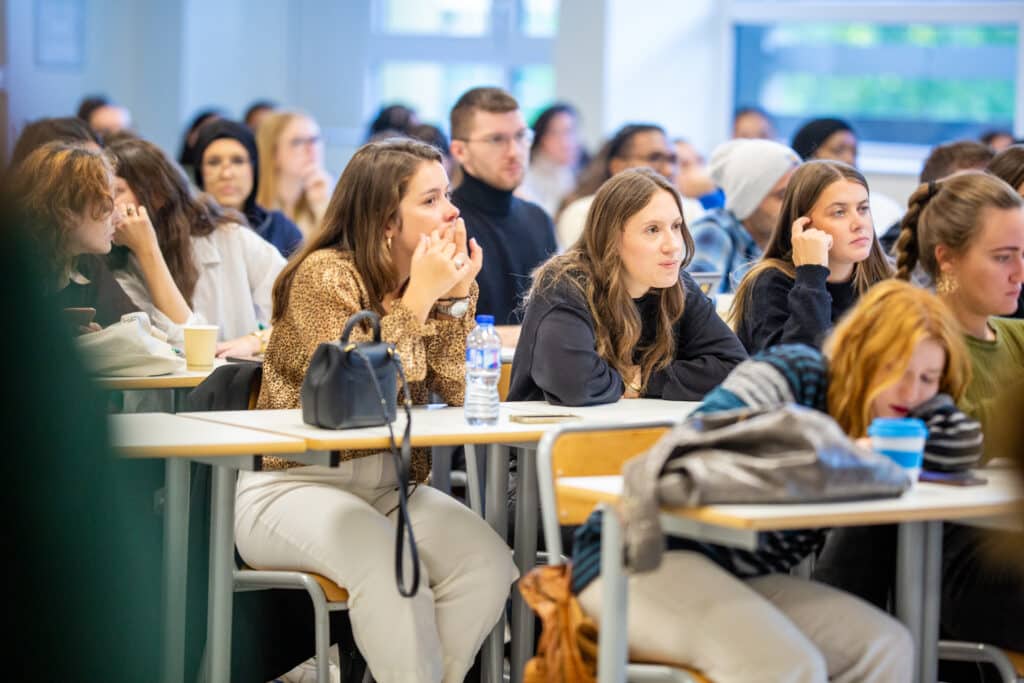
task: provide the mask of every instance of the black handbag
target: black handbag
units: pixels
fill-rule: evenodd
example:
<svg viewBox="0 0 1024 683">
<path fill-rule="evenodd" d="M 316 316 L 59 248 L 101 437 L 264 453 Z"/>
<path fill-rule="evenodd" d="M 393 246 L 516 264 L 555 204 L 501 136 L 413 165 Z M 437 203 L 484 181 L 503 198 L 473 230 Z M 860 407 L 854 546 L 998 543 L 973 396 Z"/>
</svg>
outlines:
<svg viewBox="0 0 1024 683">
<path fill-rule="evenodd" d="M 407 488 L 411 466 L 411 395 L 399 355 L 392 344 L 381 341 L 379 316 L 372 311 L 363 310 L 350 317 L 338 342 L 321 343 L 313 354 L 302 385 L 300 396 L 303 420 L 307 424 L 327 429 L 346 429 L 388 425 L 391 453 L 394 459 L 397 476 L 398 503 L 397 510 L 395 567 L 398 589 L 403 598 L 416 595 L 420 578 L 418 552 L 407 509 L 410 492 Z M 403 399 L 406 422 L 401 447 L 397 446 L 392 425 L 396 417 L 396 389 L 399 377 L 402 383 Z M 373 331 L 373 341 L 357 343 L 349 341 L 351 331 L 361 322 L 369 322 Z M 404 537 L 408 543 L 413 572 L 411 590 L 405 586 L 403 573 Z"/>
</svg>

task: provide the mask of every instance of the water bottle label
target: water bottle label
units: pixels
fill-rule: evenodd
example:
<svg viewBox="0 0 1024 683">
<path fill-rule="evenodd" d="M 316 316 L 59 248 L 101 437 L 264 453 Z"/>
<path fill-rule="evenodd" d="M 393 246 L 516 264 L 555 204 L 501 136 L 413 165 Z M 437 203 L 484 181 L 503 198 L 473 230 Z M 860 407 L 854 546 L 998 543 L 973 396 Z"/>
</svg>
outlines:
<svg viewBox="0 0 1024 683">
<path fill-rule="evenodd" d="M 466 348 L 466 359 L 467 367 L 486 370 L 500 370 L 500 349 L 492 349 Z"/>
</svg>

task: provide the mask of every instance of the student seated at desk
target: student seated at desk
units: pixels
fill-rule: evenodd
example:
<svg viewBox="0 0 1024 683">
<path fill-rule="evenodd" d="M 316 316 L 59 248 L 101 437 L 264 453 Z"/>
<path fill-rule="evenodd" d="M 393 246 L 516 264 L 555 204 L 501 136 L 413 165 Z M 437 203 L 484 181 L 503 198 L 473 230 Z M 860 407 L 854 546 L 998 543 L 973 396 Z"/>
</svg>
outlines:
<svg viewBox="0 0 1024 683">
<path fill-rule="evenodd" d="M 516 572 L 508 547 L 486 522 L 454 499 L 424 484 L 430 469 L 429 452 L 413 451 L 409 511 L 422 562 L 422 581 L 416 596 L 404 599 L 396 589 L 394 567 L 396 475 L 390 453 L 342 452 L 340 467 L 303 466 L 266 457 L 263 472 L 242 473 L 239 477 L 235 534 L 238 551 L 249 565 L 267 569 L 296 569 L 320 573 L 350 591 L 350 614 L 355 641 L 379 683 L 461 682 L 485 638 L 500 617 Z M 473 327 L 477 290 L 475 278 L 483 263 L 483 252 L 473 239 L 467 245 L 465 226 L 448 197 L 449 182 L 436 149 L 418 141 L 393 139 L 364 145 L 351 159 L 336 187 L 321 230 L 285 268 L 274 287 L 274 331 L 267 350 L 258 409 L 297 408 L 310 358 L 320 343 L 338 340 L 349 317 L 366 308 L 381 314 L 381 336 L 399 351 L 415 404 L 425 404 L 432 390 L 451 406 L 464 403 L 465 338 Z M 366 339 L 369 333 L 357 328 L 352 338 Z"/>
<path fill-rule="evenodd" d="M 51 268 L 45 288 L 62 307 L 85 307 L 97 309 L 93 324 L 82 332 L 118 322 L 122 315 L 139 310 L 105 265 L 103 258 L 111 249 L 112 242 L 123 239 L 124 232 L 115 220 L 114 189 L 114 169 L 109 157 L 95 145 L 56 141 L 44 144 L 26 157 L 12 174 L 12 194 L 34 238 L 38 240 L 40 255 Z M 158 249 L 141 239 L 132 242 L 141 255 L 140 276 L 151 282 L 156 290 L 167 293 L 168 311 L 174 312 L 174 295 L 180 296 Z"/>
<path fill-rule="evenodd" d="M 245 220 L 234 212 L 225 210 L 207 197 L 194 195 L 183 172 L 153 143 L 134 137 L 120 137 L 107 147 L 117 165 L 116 202 L 121 223 L 135 224 L 134 230 L 155 236 L 177 286 L 193 313 L 186 321 L 163 315 L 158 294 L 143 276 L 136 253 L 112 253 L 111 262 L 119 282 L 132 298 L 168 336 L 172 343 L 181 343 L 183 338 L 182 323 L 199 322 L 219 326 L 218 356 L 251 356 L 261 352 L 270 332 L 260 328 L 269 323 L 272 284 L 286 262 L 276 248 L 242 224 Z"/>
<path fill-rule="evenodd" d="M 938 294 L 962 328 L 971 364 L 971 377 L 959 406 L 980 421 L 986 433 L 998 429 L 1009 414 L 1006 404 L 1024 388 L 1024 321 L 999 317 L 1016 311 L 1024 277 L 1024 201 L 1013 187 L 993 175 L 977 172 L 965 172 L 923 185 L 911 197 L 896 245 L 898 277 L 908 278 L 918 262 L 935 283 Z M 992 560 L 999 545 L 1023 546 L 1024 536 L 1018 532 L 984 532 L 974 527 L 949 523 L 944 527 L 943 554 L 942 635 L 959 640 L 980 641 L 1016 650 L 1024 650 L 1024 569 Z M 1008 441 L 996 438 L 985 449 L 985 459 L 1012 455 L 993 448 Z M 859 569 L 850 562 L 836 562 L 836 568 L 847 566 L 845 574 L 833 576 L 836 582 L 849 580 Z"/>
<path fill-rule="evenodd" d="M 718 683 L 750 681 L 910 681 L 913 648 L 905 628 L 880 610 L 850 594 L 822 584 L 791 576 L 785 572 L 822 547 L 825 530 L 800 530 L 765 534 L 760 550 L 751 552 L 673 538 L 658 570 L 629 578 L 630 646 L 634 658 L 694 666 Z M 903 282 L 890 281 L 874 287 L 835 329 L 822 353 L 806 345 L 783 345 L 764 351 L 738 366 L 721 385 L 708 394 L 698 412 L 712 412 L 743 407 L 770 408 L 793 402 L 829 413 L 851 437 L 862 438 L 873 418 L 905 416 L 907 410 L 926 408 L 920 416 L 932 425 L 926 465 L 944 465 L 956 457 L 978 458 L 979 428 L 938 392 L 961 395 L 969 366 L 955 321 L 933 295 Z M 573 585 L 585 613 L 597 619 L 600 615 L 599 557 L 600 517 L 595 513 L 577 533 L 573 556 Z"/>
<path fill-rule="evenodd" d="M 672 183 L 650 169 L 628 169 L 608 180 L 595 195 L 581 238 L 565 253 L 551 258 L 536 271 L 513 363 L 509 401 L 542 400 L 564 405 L 589 405 L 615 402 L 621 398 L 647 397 L 674 400 L 699 400 L 747 356 L 742 347 L 689 274 L 682 270 L 693 253 L 693 243 L 683 220 L 681 198 Z"/>
<path fill-rule="evenodd" d="M 746 275 L 737 289 L 730 317 L 736 326 L 737 335 L 750 354 L 779 344 L 798 343 L 819 346 L 829 330 L 869 287 L 891 276 L 892 269 L 875 239 L 867 182 L 856 169 L 839 161 L 809 161 L 797 168 L 787 186 L 777 226 L 761 260 Z"/>
</svg>

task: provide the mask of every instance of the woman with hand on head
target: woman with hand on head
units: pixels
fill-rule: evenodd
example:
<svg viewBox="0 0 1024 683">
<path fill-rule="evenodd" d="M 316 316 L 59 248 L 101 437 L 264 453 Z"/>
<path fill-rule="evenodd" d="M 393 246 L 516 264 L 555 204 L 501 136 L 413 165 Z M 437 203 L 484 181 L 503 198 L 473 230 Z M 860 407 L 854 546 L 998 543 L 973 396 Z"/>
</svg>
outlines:
<svg viewBox="0 0 1024 683">
<path fill-rule="evenodd" d="M 119 221 L 126 240 L 148 240 L 154 235 L 175 283 L 194 314 L 185 321 L 179 316 L 164 315 L 157 305 L 162 294 L 152 289 L 142 272 L 141 259 L 136 252 L 115 254 L 112 261 L 116 276 L 124 289 L 168 336 L 171 343 L 182 343 L 184 323 L 200 322 L 217 325 L 219 329 L 218 356 L 252 356 L 261 351 L 270 332 L 264 328 L 269 322 L 272 283 L 284 265 L 284 259 L 273 246 L 242 225 L 240 215 L 226 211 L 207 197 L 194 195 L 182 170 L 152 143 L 136 138 L 121 138 L 107 148 L 117 162 L 116 203 L 119 208 Z"/>
<path fill-rule="evenodd" d="M 266 209 L 257 202 L 257 189 L 260 176 L 259 156 L 254 136 L 248 127 L 233 121 L 221 119 L 207 124 L 200 129 L 194 151 L 197 165 L 193 171 L 197 187 L 211 195 L 222 207 L 240 212 L 254 231 L 273 246 L 286 258 L 296 250 L 302 241 L 302 235 L 297 226 L 280 211 Z"/>
<path fill-rule="evenodd" d="M 693 244 L 683 219 L 680 196 L 670 181 L 650 169 L 629 169 L 617 174 L 598 190 L 588 214 L 582 236 L 571 249 L 539 266 L 526 305 L 526 312 L 513 363 L 509 400 L 544 400 L 561 405 L 588 405 L 614 402 L 622 398 L 648 397 L 675 400 L 699 400 L 747 356 L 736 338 L 716 313 L 713 305 L 683 268 L 692 254 Z"/>
<path fill-rule="evenodd" d="M 281 211 L 298 226 L 306 240 L 316 235 L 324 218 L 335 182 L 323 167 L 324 146 L 319 126 L 311 117 L 295 111 L 281 111 L 269 115 L 261 124 L 258 134 L 258 148 L 264 167 L 257 188 L 257 202 L 268 209 Z"/>
<path fill-rule="evenodd" d="M 787 187 L 777 227 L 761 261 L 749 271 L 737 289 L 730 316 L 736 327 L 738 337 L 750 353 L 782 343 L 801 343 L 819 347 L 830 328 L 871 285 L 891 276 L 891 268 L 875 239 L 866 180 L 856 169 L 840 161 L 809 161 L 797 168 Z"/>
<path fill-rule="evenodd" d="M 349 591 L 351 620 L 355 640 L 377 682 L 462 682 L 480 645 L 499 619 L 516 573 L 508 547 L 481 518 L 449 496 L 423 484 L 430 471 L 429 451 L 413 450 L 409 510 L 421 561 L 421 584 L 415 597 L 403 598 L 396 589 L 394 569 L 396 474 L 390 453 L 343 451 L 339 467 L 306 466 L 266 457 L 263 472 L 241 473 L 237 491 L 235 541 L 244 560 L 257 567 L 299 569 L 322 574 Z M 395 139 L 365 144 L 350 160 L 332 197 L 323 226 L 279 276 L 274 289 L 274 332 L 267 350 L 258 409 L 299 408 L 301 386 L 313 353 L 320 343 L 336 341 L 351 316 L 364 309 L 380 314 L 381 338 L 397 347 L 415 404 L 425 404 L 433 391 L 451 406 L 463 404 L 466 336 L 472 328 L 478 291 L 475 278 L 483 263 L 483 251 L 473 240 L 467 243 L 465 227 L 448 195 L 449 182 L 436 149 L 418 141 Z M 370 332 L 355 328 L 352 339 L 365 340 Z"/>
</svg>

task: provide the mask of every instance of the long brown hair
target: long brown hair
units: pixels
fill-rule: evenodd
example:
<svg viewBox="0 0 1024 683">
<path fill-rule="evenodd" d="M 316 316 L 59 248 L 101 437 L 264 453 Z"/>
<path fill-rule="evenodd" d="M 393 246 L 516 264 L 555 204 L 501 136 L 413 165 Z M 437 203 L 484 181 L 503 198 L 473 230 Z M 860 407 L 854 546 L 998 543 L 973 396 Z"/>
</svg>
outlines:
<svg viewBox="0 0 1024 683">
<path fill-rule="evenodd" d="M 648 205 L 655 193 L 665 191 L 672 196 L 682 217 L 682 201 L 676 188 L 657 172 L 646 168 L 625 170 L 611 178 L 599 189 L 589 210 L 581 237 L 565 253 L 552 257 L 535 271 L 533 285 L 527 299 L 543 295 L 562 282 L 571 283 L 584 297 L 594 321 L 598 354 L 624 377 L 628 368 L 634 365 L 634 354 L 642 333 L 642 322 L 624 281 L 624 268 L 619 251 L 624 227 L 628 220 Z M 658 323 L 653 344 L 640 350 L 641 385 L 645 388 L 651 375 L 671 363 L 675 351 L 674 324 L 684 313 L 685 295 L 681 282 L 677 281 L 673 286 L 658 290 Z M 684 220 L 682 229 L 686 253 L 680 267 L 684 268 L 692 257 L 695 245 Z"/>
<path fill-rule="evenodd" d="M 153 224 L 161 251 L 173 279 L 187 302 L 191 305 L 199 275 L 192 248 L 192 237 L 209 235 L 220 225 L 243 222 L 241 215 L 224 209 L 208 198 L 195 195 L 182 169 L 169 159 L 162 150 L 153 143 L 131 136 L 119 136 L 106 148 L 117 162 L 117 175 L 125 181 L 141 205 L 145 207 Z M 112 267 L 123 267 L 126 254 L 122 251 L 112 255 Z"/>
<path fill-rule="evenodd" d="M 981 216 L 986 208 L 1013 209 L 1024 205 L 1024 200 L 1006 182 L 988 173 L 968 171 L 922 185 L 911 195 L 895 247 L 897 254 L 897 277 L 908 281 L 918 262 L 933 280 L 939 280 L 940 270 L 935 253 L 937 245 L 944 245 L 957 254 L 963 254 L 981 229 Z"/>
<path fill-rule="evenodd" d="M 20 213 L 39 247 L 41 255 L 51 267 L 46 287 L 47 291 L 60 290 L 66 285 L 73 269 L 76 255 L 71 251 L 70 238 L 80 220 L 88 214 L 94 221 L 110 216 L 113 210 L 113 187 L 114 167 L 112 161 L 103 151 L 80 144 L 56 141 L 42 145 L 30 154 L 11 173 L 11 194 Z"/>
<path fill-rule="evenodd" d="M 340 178 L 327 208 L 321 231 L 294 256 L 278 276 L 273 288 L 273 319 L 281 318 L 287 308 L 290 290 L 297 269 L 309 254 L 321 249 L 329 248 L 352 253 L 357 271 L 363 280 L 372 305 L 380 311 L 384 297 L 400 285 L 395 267 L 386 244 L 386 228 L 390 225 L 400 225 L 400 202 L 406 191 L 410 180 L 423 162 L 442 162 L 441 154 L 431 145 L 408 139 L 393 138 L 364 145 L 351 158 Z"/>
<path fill-rule="evenodd" d="M 780 270 L 791 279 L 796 278 L 796 267 L 793 261 L 792 234 L 792 225 L 798 218 L 808 215 L 826 188 L 843 179 L 859 184 L 869 191 L 867 182 L 863 175 L 850 165 L 835 160 L 814 160 L 802 163 L 794 173 L 786 189 L 778 222 L 762 258 L 745 276 L 737 289 L 729 316 L 732 323 L 737 326 L 743 319 L 751 301 L 753 289 L 758 278 L 770 269 Z M 861 296 L 873 285 L 892 276 L 892 268 L 873 235 L 870 253 L 864 261 L 854 264 L 853 284 Z"/>
<path fill-rule="evenodd" d="M 846 433 L 855 438 L 865 436 L 871 417 L 872 404 L 880 393 L 899 380 L 919 343 L 926 339 L 933 339 L 945 350 L 946 362 L 939 384 L 939 391 L 948 394 L 956 401 L 960 400 L 970 380 L 970 362 L 959 324 L 948 307 L 931 292 L 902 281 L 890 279 L 871 288 L 837 325 L 824 344 L 824 354 L 829 357 L 830 379 L 827 395 L 828 411 Z"/>
</svg>

